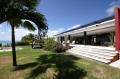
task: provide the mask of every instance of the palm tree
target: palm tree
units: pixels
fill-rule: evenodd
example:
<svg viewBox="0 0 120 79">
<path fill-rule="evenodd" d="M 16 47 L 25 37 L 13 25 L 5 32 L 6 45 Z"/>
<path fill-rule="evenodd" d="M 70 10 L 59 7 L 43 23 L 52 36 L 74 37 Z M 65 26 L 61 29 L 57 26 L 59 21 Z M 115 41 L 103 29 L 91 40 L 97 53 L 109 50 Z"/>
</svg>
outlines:
<svg viewBox="0 0 120 79">
<path fill-rule="evenodd" d="M 6 22 L 6 21 L 11 25 L 12 35 L 12 48 L 13 62 L 13 66 L 16 67 L 17 65 L 16 56 L 15 41 L 15 28 L 17 28 L 21 26 L 28 29 L 29 30 L 35 31 L 33 30 L 37 29 L 32 25 L 30 21 L 34 22 L 40 30 L 45 29 L 47 30 L 48 29 L 45 17 L 44 16 L 44 15 L 36 11 L 36 7 L 40 0 L 0 0 L 0 23 Z M 21 20 L 25 20 L 24 22 Z"/>
</svg>

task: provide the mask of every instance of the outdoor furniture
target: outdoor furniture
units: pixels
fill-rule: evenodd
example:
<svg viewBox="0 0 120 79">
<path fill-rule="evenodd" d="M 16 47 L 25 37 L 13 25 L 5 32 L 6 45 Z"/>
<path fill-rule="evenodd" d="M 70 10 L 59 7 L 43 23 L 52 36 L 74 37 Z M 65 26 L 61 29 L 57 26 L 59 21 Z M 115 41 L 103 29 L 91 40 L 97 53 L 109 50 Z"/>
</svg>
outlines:
<svg viewBox="0 0 120 79">
<path fill-rule="evenodd" d="M 72 44 L 75 44 L 75 41 L 72 41 Z"/>
<path fill-rule="evenodd" d="M 65 41 L 64 42 L 63 40 L 62 45 L 65 46 Z"/>
<path fill-rule="evenodd" d="M 33 50 L 35 45 L 39 45 L 41 47 L 45 46 L 42 44 L 44 43 L 36 43 L 34 42 L 29 44 L 32 46 Z"/>
<path fill-rule="evenodd" d="M 70 43 L 70 40 L 68 40 L 67 43 Z"/>
</svg>

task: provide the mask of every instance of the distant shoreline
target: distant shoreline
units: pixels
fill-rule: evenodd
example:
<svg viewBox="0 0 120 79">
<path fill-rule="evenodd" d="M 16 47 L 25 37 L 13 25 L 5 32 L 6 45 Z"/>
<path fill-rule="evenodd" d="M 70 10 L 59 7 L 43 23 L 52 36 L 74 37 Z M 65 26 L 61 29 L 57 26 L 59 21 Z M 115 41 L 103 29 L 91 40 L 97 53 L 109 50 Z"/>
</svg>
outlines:
<svg viewBox="0 0 120 79">
<path fill-rule="evenodd" d="M 9 44 L 10 46 L 12 42 L 10 41 L 0 41 L 0 42 L 2 45 L 3 46 Z"/>
<path fill-rule="evenodd" d="M 7 45 L 7 44 L 11 45 L 12 41 L 6 41 L 0 40 L 0 44 L 2 44 L 2 46 Z M 18 42 L 20 41 L 16 41 L 14 42 Z"/>
</svg>

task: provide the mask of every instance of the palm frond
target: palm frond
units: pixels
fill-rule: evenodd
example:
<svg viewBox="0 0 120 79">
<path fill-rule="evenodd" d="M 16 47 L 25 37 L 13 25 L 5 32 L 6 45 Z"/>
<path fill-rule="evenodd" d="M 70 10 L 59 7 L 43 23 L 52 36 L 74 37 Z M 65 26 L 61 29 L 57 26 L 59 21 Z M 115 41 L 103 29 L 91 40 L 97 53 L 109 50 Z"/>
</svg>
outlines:
<svg viewBox="0 0 120 79">
<path fill-rule="evenodd" d="M 18 27 L 23 24 L 22 20 L 20 18 L 16 18 L 12 20 L 14 20 L 14 24 L 17 28 Z"/>
<path fill-rule="evenodd" d="M 19 12 L 19 16 L 16 17 L 20 18 L 19 17 L 22 19 L 26 19 L 29 20 L 33 22 L 37 25 L 38 29 L 42 29 L 40 30 L 44 29 L 48 30 L 48 28 L 45 17 L 44 16 L 44 15 L 38 12 L 31 11 L 25 10 L 26 11 L 21 11 Z"/>
<path fill-rule="evenodd" d="M 8 22 L 10 25 L 14 25 L 14 27 L 19 28 L 17 27 L 21 27 L 19 26 L 23 24 L 23 23 L 21 19 L 19 18 L 16 18 L 8 20 Z"/>
<path fill-rule="evenodd" d="M 4 10 L 0 10 L 0 23 L 4 22 L 5 21 L 6 21 L 5 13 Z"/>
<path fill-rule="evenodd" d="M 0 23 L 11 20 L 12 18 L 13 20 L 17 18 L 21 19 L 25 19 L 29 20 L 33 22 L 37 25 L 38 29 L 42 30 L 43 29 L 48 30 L 48 26 L 46 22 L 46 20 L 43 14 L 42 14 L 38 12 L 33 11 L 35 10 L 27 9 L 20 9 L 19 7 L 17 8 L 13 7 L 15 6 L 9 7 L 8 8 L 6 4 L 5 6 L 3 5 L 1 6 L 5 8 L 1 8 L 0 11 Z M 39 0 L 8 0 L 9 1 L 5 0 L 5 1 L 2 0 L 0 3 L 5 3 L 10 4 L 11 2 L 12 1 L 16 1 L 16 4 L 18 1 L 19 5 L 20 5 L 24 7 L 25 6 L 29 8 L 34 8 L 37 4 Z M 16 26 L 19 26 L 21 22 L 20 20 L 15 20 Z M 29 25 L 31 26 L 30 23 Z M 16 5 L 15 3 L 14 5 Z M 9 9 L 6 9 L 7 8 Z"/>
<path fill-rule="evenodd" d="M 0 9 L 7 8 L 9 4 L 12 0 L 0 0 Z"/>
<path fill-rule="evenodd" d="M 33 31 L 37 29 L 28 21 L 26 21 L 23 23 L 23 27 L 28 29 L 29 30 Z"/>
<path fill-rule="evenodd" d="M 35 9 L 38 4 L 39 4 L 40 0 L 15 0 L 16 4 L 16 6 L 21 6 L 22 4 L 22 8 L 31 9 Z M 17 4 L 18 3 L 20 4 Z"/>
</svg>

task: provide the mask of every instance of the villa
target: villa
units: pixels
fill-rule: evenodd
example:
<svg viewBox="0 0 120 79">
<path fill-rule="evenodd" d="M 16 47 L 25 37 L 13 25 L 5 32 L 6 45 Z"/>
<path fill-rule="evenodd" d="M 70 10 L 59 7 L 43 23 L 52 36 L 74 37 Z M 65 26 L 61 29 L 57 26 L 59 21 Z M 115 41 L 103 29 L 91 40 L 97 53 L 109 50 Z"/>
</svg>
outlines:
<svg viewBox="0 0 120 79">
<path fill-rule="evenodd" d="M 94 60 L 99 61 L 106 63 L 108 63 L 108 64 L 115 61 L 119 59 L 120 42 L 120 10 L 119 8 L 115 8 L 115 12 L 114 16 L 112 16 L 99 20 L 89 23 L 73 29 L 63 32 L 54 36 L 55 40 L 59 41 L 58 42 L 66 44 L 70 43 L 71 46 L 73 46 L 73 48 L 69 49 L 68 52 L 74 53 L 74 54 L 89 58 Z M 109 47 L 111 46 L 111 40 L 109 36 L 113 37 L 111 36 L 111 32 L 113 36 L 114 35 L 112 40 L 113 40 L 114 44 L 113 42 L 113 47 Z"/>
</svg>

